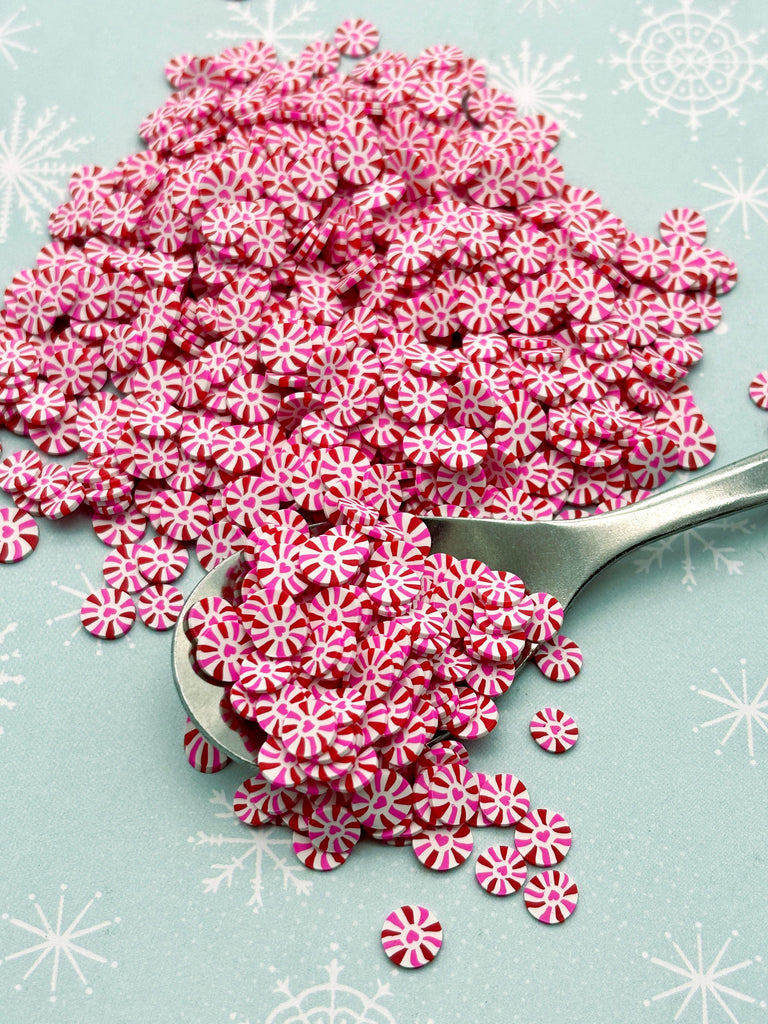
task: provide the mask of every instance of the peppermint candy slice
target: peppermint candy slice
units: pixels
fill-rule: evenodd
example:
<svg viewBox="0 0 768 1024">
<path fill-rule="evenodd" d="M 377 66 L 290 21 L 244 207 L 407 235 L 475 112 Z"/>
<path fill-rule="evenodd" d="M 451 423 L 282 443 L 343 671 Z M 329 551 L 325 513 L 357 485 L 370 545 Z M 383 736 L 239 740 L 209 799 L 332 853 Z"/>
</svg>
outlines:
<svg viewBox="0 0 768 1024">
<path fill-rule="evenodd" d="M 0 511 L 0 563 L 10 563 L 20 561 L 29 555 L 37 546 L 39 539 L 38 527 L 34 519 L 28 514 L 18 509 L 3 507 Z"/>
<path fill-rule="evenodd" d="M 563 860 L 570 848 L 572 839 L 570 826 L 562 815 L 544 808 L 529 811 L 515 826 L 515 846 L 527 862 L 538 866 L 549 867 Z"/>
<path fill-rule="evenodd" d="M 443 937 L 442 927 L 433 913 L 426 908 L 416 905 L 404 905 L 388 914 L 381 932 L 381 940 L 384 951 L 391 961 L 404 968 L 416 969 L 424 966 L 436 957 L 442 945 Z"/>
<path fill-rule="evenodd" d="M 578 727 L 574 719 L 558 708 L 548 707 L 536 712 L 530 723 L 530 732 L 537 744 L 543 749 L 549 752 L 559 754 L 571 749 L 575 744 L 578 738 Z"/>
<path fill-rule="evenodd" d="M 129 594 L 106 586 L 87 596 L 81 608 L 80 616 L 83 627 L 94 636 L 101 639 L 114 639 L 123 636 L 131 629 L 136 617 L 136 606 Z"/>
<path fill-rule="evenodd" d="M 478 882 L 485 891 L 493 895 L 501 897 L 512 895 L 524 886 L 527 876 L 527 864 L 514 846 L 498 845 L 488 847 L 477 859 L 475 867 L 475 875 Z"/>
<path fill-rule="evenodd" d="M 531 879 L 525 887 L 523 895 L 526 906 L 533 917 L 545 924 L 560 924 L 574 913 L 578 900 L 578 889 L 576 883 L 564 872 L 556 869 L 542 872 Z"/>
<path fill-rule="evenodd" d="M 464 863 L 471 854 L 474 842 L 471 830 L 467 823 L 454 828 L 449 828 L 420 831 L 412 837 L 412 846 L 414 854 L 419 861 L 431 870 L 438 871 L 448 871 Z"/>
<path fill-rule="evenodd" d="M 149 628 L 159 631 L 169 630 L 177 622 L 184 603 L 184 595 L 176 588 L 167 584 L 155 584 L 147 587 L 140 593 L 137 602 L 139 616 L 144 624 Z"/>
</svg>

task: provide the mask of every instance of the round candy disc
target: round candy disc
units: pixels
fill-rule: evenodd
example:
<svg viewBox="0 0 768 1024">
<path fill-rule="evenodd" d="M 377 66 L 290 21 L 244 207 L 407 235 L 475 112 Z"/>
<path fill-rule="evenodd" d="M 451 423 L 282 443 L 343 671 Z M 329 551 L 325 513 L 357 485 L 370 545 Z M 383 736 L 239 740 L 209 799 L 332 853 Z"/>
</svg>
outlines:
<svg viewBox="0 0 768 1024">
<path fill-rule="evenodd" d="M 490 846 L 486 851 L 478 856 L 475 868 L 476 879 L 483 889 L 495 896 L 508 896 L 518 891 L 524 885 L 527 875 L 527 863 L 513 845 Z"/>
<path fill-rule="evenodd" d="M 432 912 L 423 907 L 415 905 L 404 905 L 388 915 L 381 933 L 382 946 L 387 956 L 397 965 L 407 968 L 420 968 L 432 961 L 438 953 L 442 945 L 443 932 L 440 923 Z"/>
<path fill-rule="evenodd" d="M 38 544 L 39 536 L 37 525 L 32 517 L 19 509 L 3 507 L 0 511 L 0 563 L 8 563 L 20 561 L 32 552 Z"/>
<path fill-rule="evenodd" d="M 144 589 L 140 594 L 137 602 L 139 615 L 143 623 L 149 628 L 159 631 L 169 630 L 176 623 L 184 603 L 184 596 L 178 589 L 168 584 L 152 584 Z"/>
<path fill-rule="evenodd" d="M 109 587 L 105 587 L 89 595 L 85 599 L 81 608 L 81 620 L 85 629 L 93 635 L 102 639 L 114 639 L 124 635 L 131 629 L 136 617 L 136 607 L 133 600 L 129 594 Z"/>
<path fill-rule="evenodd" d="M 572 748 L 578 739 L 578 727 L 574 719 L 559 708 L 547 707 L 536 712 L 530 723 L 530 732 L 537 744 L 543 749 L 551 753 L 560 754 Z"/>
<path fill-rule="evenodd" d="M 546 924 L 560 924 L 575 911 L 578 899 L 578 889 L 575 882 L 564 872 L 556 869 L 542 872 L 531 879 L 524 888 L 524 901 L 529 912 L 538 920 Z"/>
<path fill-rule="evenodd" d="M 527 862 L 538 866 L 549 867 L 563 860 L 571 846 L 571 829 L 564 817 L 560 814 L 541 807 L 528 813 L 515 825 L 515 846 Z"/>
</svg>

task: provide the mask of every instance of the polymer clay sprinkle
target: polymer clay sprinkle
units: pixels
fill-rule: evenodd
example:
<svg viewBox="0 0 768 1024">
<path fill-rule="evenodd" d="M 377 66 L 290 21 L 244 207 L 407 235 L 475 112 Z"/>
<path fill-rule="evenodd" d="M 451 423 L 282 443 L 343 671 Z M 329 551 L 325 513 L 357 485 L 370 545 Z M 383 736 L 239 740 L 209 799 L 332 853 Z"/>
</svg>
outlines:
<svg viewBox="0 0 768 1024">
<path fill-rule="evenodd" d="M 190 765 L 197 771 L 207 774 L 215 773 L 222 770 L 230 763 L 230 759 L 204 737 L 187 717 L 183 738 L 184 750 Z"/>
<path fill-rule="evenodd" d="M 137 602 L 138 613 L 141 620 L 147 627 L 157 631 L 164 631 L 170 629 L 177 622 L 184 603 L 184 595 L 176 588 L 168 584 L 159 583 L 151 585 L 142 590 L 138 597 Z"/>
<path fill-rule="evenodd" d="M 545 924 L 559 924 L 566 920 L 575 910 L 578 900 L 578 889 L 576 884 L 565 872 L 556 869 L 542 872 L 531 879 L 525 887 L 523 895 L 526 907 L 533 917 Z"/>
<path fill-rule="evenodd" d="M 551 753 L 560 754 L 565 752 L 574 746 L 578 738 L 578 727 L 574 719 L 558 708 L 547 707 L 536 712 L 530 723 L 530 732 L 533 738 L 542 749 Z"/>
<path fill-rule="evenodd" d="M 524 886 L 527 876 L 527 864 L 514 846 L 504 845 L 489 846 L 484 852 L 478 855 L 475 866 L 475 875 L 478 882 L 484 890 L 492 895 L 502 897 L 512 895 Z"/>
<path fill-rule="evenodd" d="M 583 664 L 583 657 L 579 647 L 575 642 L 563 634 L 559 633 L 551 639 L 543 642 L 534 650 L 533 657 L 535 662 L 543 674 L 553 682 L 567 682 L 573 679 L 581 669 Z"/>
<path fill-rule="evenodd" d="M 433 913 L 424 907 L 416 905 L 404 905 L 390 913 L 385 920 L 381 933 L 381 940 L 384 951 L 392 962 L 404 968 L 416 969 L 424 966 L 435 958 L 442 947 L 443 935 L 442 927 Z"/>
<path fill-rule="evenodd" d="M 32 517 L 26 513 L 17 509 L 2 507 L 0 511 L 0 563 L 8 563 L 20 561 L 29 555 L 37 547 L 39 536 L 37 525 Z"/>
<path fill-rule="evenodd" d="M 123 636 L 131 629 L 136 617 L 136 605 L 129 594 L 109 587 L 105 587 L 87 596 L 81 608 L 80 616 L 83 627 L 90 633 L 100 639 L 113 639 Z"/>
<path fill-rule="evenodd" d="M 538 866 L 549 867 L 563 860 L 571 846 L 571 829 L 564 817 L 560 813 L 540 808 L 528 812 L 515 826 L 515 847 L 528 863 Z"/>
<path fill-rule="evenodd" d="M 760 371 L 751 380 L 749 386 L 749 394 L 752 401 L 762 409 L 768 409 L 768 371 Z"/>
<path fill-rule="evenodd" d="M 431 870 L 440 871 L 450 870 L 464 863 L 471 854 L 473 847 L 473 839 L 470 827 L 466 824 L 450 829 L 423 830 L 413 835 L 411 841 L 414 854 L 419 861 Z"/>
</svg>

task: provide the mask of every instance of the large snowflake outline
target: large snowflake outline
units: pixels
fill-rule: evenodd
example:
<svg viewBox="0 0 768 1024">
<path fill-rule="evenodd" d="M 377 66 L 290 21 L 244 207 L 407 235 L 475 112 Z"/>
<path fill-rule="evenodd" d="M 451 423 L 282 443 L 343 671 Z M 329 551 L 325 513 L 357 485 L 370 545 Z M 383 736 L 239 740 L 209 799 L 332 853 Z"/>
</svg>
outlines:
<svg viewBox="0 0 768 1024">
<path fill-rule="evenodd" d="M 759 71 L 768 69 L 768 54 L 756 54 L 755 46 L 764 30 L 742 34 L 728 21 L 733 5 L 724 5 L 711 14 L 695 8 L 695 0 L 678 0 L 678 4 L 658 14 L 653 5 L 642 6 L 643 21 L 634 35 L 612 29 L 625 49 L 625 56 L 610 55 L 609 64 L 613 69 L 623 68 L 626 73 L 614 95 L 636 87 L 650 103 L 647 112 L 648 118 L 658 118 L 662 110 L 685 117 L 694 142 L 703 118 L 717 111 L 724 111 L 729 118 L 737 119 L 740 113 L 739 102 L 748 89 L 759 93 L 764 87 Z"/>
<path fill-rule="evenodd" d="M 756 766 L 754 742 L 756 727 L 768 735 L 768 696 L 764 696 L 768 690 L 768 676 L 753 697 L 749 698 L 746 664 L 746 659 L 742 658 L 740 662 L 741 668 L 741 697 L 716 668 L 711 669 L 728 695 L 711 692 L 691 685 L 692 691 L 729 709 L 725 713 L 695 727 L 694 732 L 713 726 L 729 724 L 727 729 L 715 751 L 717 755 L 722 755 L 722 749 L 743 722 L 745 725 L 748 755 L 752 766 Z"/>
<path fill-rule="evenodd" d="M 322 968 L 328 974 L 328 980 L 293 994 L 289 977 L 279 980 L 272 991 L 285 997 L 282 1002 L 271 1011 L 264 1024 L 396 1024 L 394 1017 L 379 1001 L 392 994 L 390 986 L 377 979 L 375 993 L 369 996 L 361 991 L 338 981 L 343 967 L 336 958 Z M 229 1020 L 238 1024 L 250 1024 L 250 1019 L 243 1019 L 239 1013 L 234 1012 L 229 1015 Z"/>
<path fill-rule="evenodd" d="M 28 898 L 33 901 L 39 924 L 12 917 L 7 913 L 1 914 L 3 920 L 40 940 L 27 947 L 7 955 L 0 961 L 0 965 L 28 956 L 38 954 L 15 988 L 20 991 L 23 985 L 50 956 L 51 976 L 49 1001 L 56 1002 L 60 967 L 66 960 L 82 984 L 87 995 L 93 992 L 82 969 L 81 959 L 117 967 L 117 961 L 110 962 L 106 957 L 83 946 L 80 940 L 84 937 L 121 923 L 119 917 L 82 927 L 78 927 L 102 894 L 97 892 L 72 919 L 70 925 L 64 926 L 64 904 L 67 885 L 63 883 L 56 914 L 55 924 L 49 920 L 33 893 Z"/>
<path fill-rule="evenodd" d="M 89 137 L 70 138 L 67 134 L 75 123 L 75 117 L 65 118 L 57 123 L 58 106 L 47 107 L 36 119 L 32 128 L 24 129 L 26 99 L 20 95 L 16 100 L 9 124 L 0 131 L 0 243 L 7 241 L 14 211 L 18 209 L 32 234 L 42 234 L 43 226 L 40 210 L 46 212 L 66 194 L 64 178 L 78 169 L 78 163 L 68 163 L 65 157 L 92 141 Z"/>
<path fill-rule="evenodd" d="M 745 184 L 744 166 L 742 158 L 737 158 L 735 173 L 732 178 L 716 165 L 712 169 L 720 180 L 716 182 L 694 181 L 700 187 L 723 197 L 715 202 L 702 207 L 702 212 L 719 211 L 722 215 L 713 230 L 718 231 L 737 213 L 744 238 L 750 241 L 750 213 L 768 225 L 768 183 L 762 184 L 768 169 L 768 164 L 759 170 L 749 184 Z"/>
<path fill-rule="evenodd" d="M 702 553 L 711 555 L 713 570 L 725 569 L 729 575 L 741 575 L 744 562 L 730 557 L 736 549 L 731 546 L 718 546 L 713 538 L 709 537 L 710 532 L 743 535 L 748 535 L 755 530 L 754 524 L 744 517 L 729 517 L 728 519 L 698 527 L 644 546 L 634 561 L 636 572 L 649 574 L 652 568 L 663 569 L 665 555 L 680 547 L 682 548 L 681 564 L 683 569 L 681 583 L 691 593 L 697 582 L 694 555 L 694 545 L 699 545 Z"/>
<path fill-rule="evenodd" d="M 36 19 L 26 23 L 21 23 L 17 20 L 26 12 L 26 6 L 23 6 L 8 16 L 4 22 L 0 23 L 0 53 L 14 70 L 18 70 L 19 66 L 15 59 L 14 52 L 38 53 L 35 49 L 20 41 L 18 37 L 21 33 L 40 26 L 40 21 Z"/>
<path fill-rule="evenodd" d="M 569 124 L 569 120 L 578 120 L 582 116 L 572 104 L 586 100 L 587 93 L 573 90 L 574 84 L 580 82 L 580 76 L 563 74 L 574 59 L 572 54 L 548 64 L 548 58 L 544 53 L 534 57 L 528 40 L 522 40 L 518 57 L 514 59 L 509 55 L 501 55 L 503 67 L 488 62 L 489 81 L 507 91 L 514 98 L 519 112 L 524 115 L 547 114 L 557 121 L 562 131 L 573 138 L 575 134 Z"/>
<path fill-rule="evenodd" d="M 19 686 L 26 680 L 23 674 L 12 674 L 4 667 L 13 659 L 17 659 L 21 657 L 18 647 L 10 650 L 0 650 L 0 687 L 12 684 Z M 16 630 L 18 624 L 10 621 L 0 632 L 0 647 L 4 644 L 6 638 Z M 0 707 L 12 711 L 16 706 L 16 702 L 0 694 Z M 4 732 L 2 725 L 0 725 L 0 737 Z"/>
<path fill-rule="evenodd" d="M 243 28 L 219 29 L 209 34 L 209 38 L 239 42 L 244 40 L 259 39 L 274 47 L 277 52 L 288 58 L 293 58 L 307 43 L 320 37 L 320 32 L 300 30 L 299 26 L 305 23 L 310 15 L 316 12 L 316 3 L 312 0 L 303 0 L 299 3 L 295 3 L 281 20 L 277 13 L 277 0 L 263 0 L 260 13 L 253 13 L 251 3 L 229 2 L 228 6 L 230 19 L 233 24 Z"/>
<path fill-rule="evenodd" d="M 257 914 L 264 905 L 263 898 L 265 861 L 270 862 L 274 871 L 282 876 L 283 889 L 287 890 L 290 882 L 298 896 L 310 895 L 313 883 L 307 869 L 298 862 L 290 863 L 277 851 L 285 847 L 292 857 L 292 834 L 280 826 L 252 828 L 244 825 L 236 816 L 223 790 L 215 790 L 209 802 L 224 809 L 215 813 L 217 818 L 230 820 L 237 823 L 238 835 L 215 834 L 199 830 L 195 836 L 188 836 L 188 842 L 198 847 L 237 849 L 240 853 L 235 853 L 227 863 L 211 863 L 210 868 L 220 873 L 202 879 L 205 893 L 216 893 L 225 881 L 227 888 L 231 888 L 238 873 L 247 869 L 248 861 L 252 861 L 251 894 L 247 904 Z"/>
<path fill-rule="evenodd" d="M 701 924 L 696 921 L 696 954 L 689 958 L 668 931 L 665 936 L 679 957 L 680 963 L 666 961 L 643 952 L 643 958 L 683 979 L 680 984 L 657 994 L 643 1001 L 646 1008 L 656 1001 L 678 995 L 684 995 L 683 1000 L 674 1017 L 674 1021 L 679 1019 L 697 993 L 701 996 L 701 1024 L 710 1024 L 708 995 L 716 1002 L 734 1024 L 738 1024 L 737 1018 L 726 1000 L 739 1000 L 750 1005 L 759 1005 L 761 1009 L 766 1007 L 766 1003 L 735 989 L 721 980 L 762 961 L 761 955 L 726 967 L 720 966 L 733 938 L 739 937 L 735 929 L 722 945 L 709 966 L 705 968 Z"/>
</svg>

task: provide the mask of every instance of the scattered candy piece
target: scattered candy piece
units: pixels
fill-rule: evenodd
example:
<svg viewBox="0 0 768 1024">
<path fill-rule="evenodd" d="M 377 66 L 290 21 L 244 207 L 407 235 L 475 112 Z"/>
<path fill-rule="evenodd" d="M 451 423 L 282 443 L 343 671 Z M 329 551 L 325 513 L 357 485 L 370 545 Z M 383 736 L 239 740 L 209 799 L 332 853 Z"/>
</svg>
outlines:
<svg viewBox="0 0 768 1024">
<path fill-rule="evenodd" d="M 568 918 L 575 910 L 578 900 L 578 889 L 575 882 L 564 872 L 556 869 L 536 874 L 526 885 L 523 894 L 525 905 L 534 918 L 546 924 L 559 924 Z"/>
<path fill-rule="evenodd" d="M 83 627 L 93 635 L 101 639 L 113 639 L 123 636 L 131 629 L 136 617 L 136 607 L 134 601 L 127 592 L 105 587 L 87 596 L 81 608 L 80 616 Z"/>
<path fill-rule="evenodd" d="M 419 968 L 434 960 L 441 948 L 443 939 L 442 927 L 432 912 L 422 906 L 404 905 L 389 914 L 386 919 L 381 933 L 382 946 L 389 959 L 399 966 L 411 969 Z"/>
<path fill-rule="evenodd" d="M 530 731 L 533 738 L 542 749 L 551 753 L 560 754 L 572 748 L 578 739 L 578 727 L 574 719 L 558 708 L 548 707 L 540 710 L 532 717 L 530 724 Z"/>
<path fill-rule="evenodd" d="M 20 561 L 37 548 L 39 534 L 37 525 L 32 517 L 26 513 L 19 510 L 2 507 L 0 511 L 0 563 L 8 563 Z"/>
<path fill-rule="evenodd" d="M 499 845 L 488 847 L 476 860 L 475 873 L 478 883 L 490 894 L 498 896 L 507 896 L 516 892 L 524 885 L 527 875 L 527 866 L 525 860 L 513 846 Z"/>
</svg>

